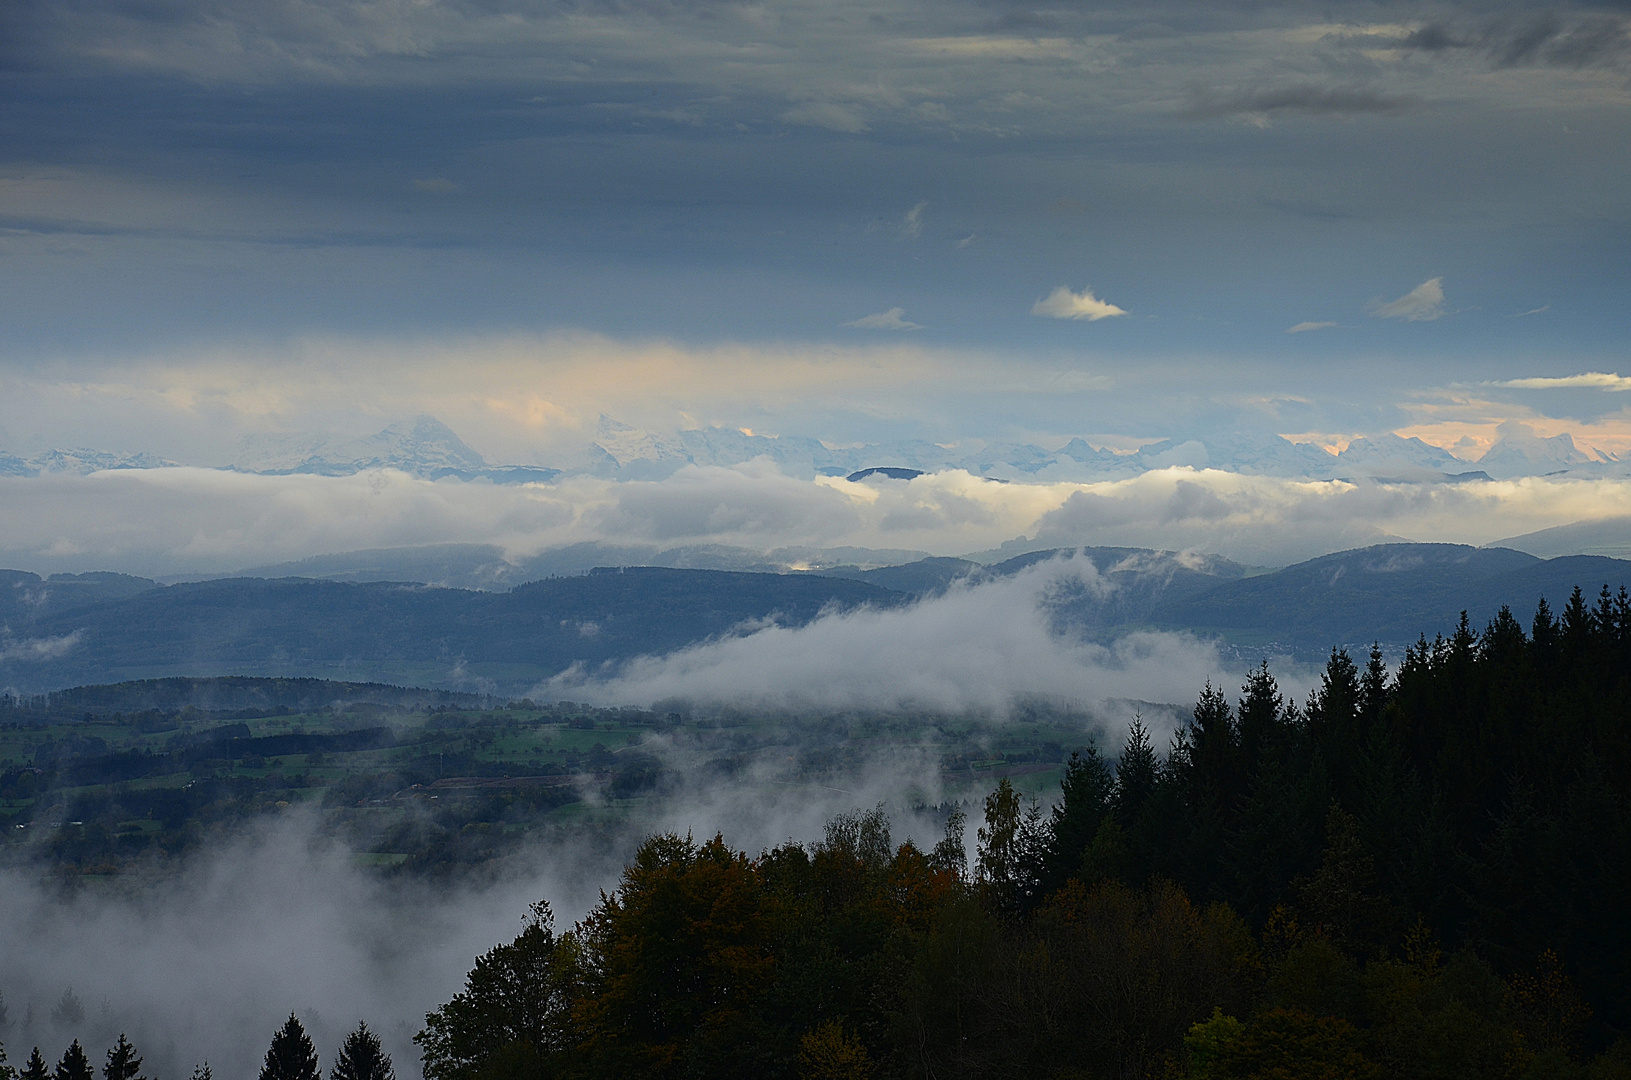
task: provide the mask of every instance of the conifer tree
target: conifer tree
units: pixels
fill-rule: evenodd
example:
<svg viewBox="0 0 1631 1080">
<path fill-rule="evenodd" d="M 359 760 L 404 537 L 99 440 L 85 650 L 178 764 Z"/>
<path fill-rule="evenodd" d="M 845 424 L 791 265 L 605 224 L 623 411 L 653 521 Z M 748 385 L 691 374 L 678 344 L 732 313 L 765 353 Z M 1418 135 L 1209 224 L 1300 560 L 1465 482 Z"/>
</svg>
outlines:
<svg viewBox="0 0 1631 1080">
<path fill-rule="evenodd" d="M 33 1050 L 27 1062 L 19 1074 L 19 1080 L 48 1080 L 51 1074 L 37 1046 Z"/>
<path fill-rule="evenodd" d="M 1042 892 L 1050 892 L 1058 888 L 1080 868 L 1084 852 L 1089 848 L 1111 808 L 1115 784 L 1108 763 L 1100 757 L 1096 747 L 1090 745 L 1084 752 L 1073 752 L 1061 782 L 1061 799 L 1052 807 L 1044 838 Z"/>
<path fill-rule="evenodd" d="M 213 1076 L 211 1068 L 207 1061 L 194 1068 L 190 1080 L 213 1080 Z"/>
<path fill-rule="evenodd" d="M 1538 602 L 1536 612 L 1532 621 L 1531 638 L 1538 651 L 1547 652 L 1555 645 L 1557 637 L 1557 627 L 1552 615 L 1550 607 L 1543 596 Z"/>
<path fill-rule="evenodd" d="M 1360 706 L 1362 717 L 1367 729 L 1374 729 L 1381 719 L 1389 696 L 1388 673 L 1379 641 L 1373 643 L 1365 670 L 1361 679 Z"/>
<path fill-rule="evenodd" d="M 105 1080 L 145 1080 L 139 1076 L 143 1059 L 135 1053 L 135 1048 L 128 1041 L 125 1034 L 121 1031 L 115 1046 L 108 1051 L 104 1074 Z"/>
<path fill-rule="evenodd" d="M 966 814 L 960 806 L 955 806 L 948 817 L 943 838 L 934 847 L 929 856 L 929 863 L 937 869 L 951 872 L 960 882 L 967 878 L 967 859 L 965 839 Z"/>
<path fill-rule="evenodd" d="M 54 1080 L 94 1080 L 94 1070 L 79 1041 L 75 1039 L 56 1066 L 53 1074 Z"/>
<path fill-rule="evenodd" d="M 80 1024 L 84 1019 L 84 1011 L 82 1003 L 71 987 L 65 989 L 62 996 L 52 1010 L 51 1015 L 52 1021 L 59 1026 L 70 1027 Z"/>
<path fill-rule="evenodd" d="M 394 1071 L 390 1057 L 384 1051 L 380 1040 L 367 1026 L 365 1022 L 360 1022 L 358 1028 L 348 1035 L 337 1054 L 331 1073 L 331 1080 L 395 1080 Z"/>
<path fill-rule="evenodd" d="M 1264 659 L 1258 669 L 1250 672 L 1242 689 L 1245 696 L 1239 701 L 1237 727 L 1239 742 L 1248 772 L 1265 752 L 1273 752 L 1278 748 L 1286 718 L 1285 703 L 1277 684 Z"/>
<path fill-rule="evenodd" d="M 1233 793 L 1233 777 L 1238 740 L 1235 719 L 1227 698 L 1221 688 L 1215 688 L 1208 680 L 1192 712 L 1193 720 L 1184 732 L 1178 747 L 1177 757 L 1192 781 L 1227 801 Z"/>
<path fill-rule="evenodd" d="M 1130 726 L 1126 745 L 1117 764 L 1114 803 L 1116 815 L 1124 828 L 1131 829 L 1145 805 L 1154 793 L 1158 778 L 1158 762 L 1147 729 L 1142 722 L 1141 714 L 1136 714 Z"/>
<path fill-rule="evenodd" d="M 0 1043 L 0 1080 L 14 1080 L 16 1073 L 15 1069 L 7 1064 L 7 1058 L 3 1043 Z"/>
<path fill-rule="evenodd" d="M 318 1059 L 314 1046 L 295 1014 L 291 1013 L 287 1021 L 274 1036 L 267 1052 L 259 1080 L 322 1080 Z"/>
</svg>

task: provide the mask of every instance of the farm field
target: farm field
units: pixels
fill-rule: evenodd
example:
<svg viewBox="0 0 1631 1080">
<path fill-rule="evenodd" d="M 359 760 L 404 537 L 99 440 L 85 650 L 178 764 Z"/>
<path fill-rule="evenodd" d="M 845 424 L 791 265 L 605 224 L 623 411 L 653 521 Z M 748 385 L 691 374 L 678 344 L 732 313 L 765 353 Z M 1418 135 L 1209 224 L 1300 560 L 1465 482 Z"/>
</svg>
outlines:
<svg viewBox="0 0 1631 1080">
<path fill-rule="evenodd" d="M 920 812 L 982 798 L 1004 776 L 1026 794 L 1054 792 L 1070 754 L 1093 743 L 1095 726 L 1086 716 L 1043 715 L 1000 723 L 974 717 L 803 718 L 742 713 L 702 716 L 524 701 L 484 701 L 480 707 L 384 705 L 361 700 L 339 708 L 292 711 L 285 706 L 206 710 L 191 706 L 127 711 L 106 706 L 74 715 L 40 705 L 0 710 L 0 859 L 43 862 L 68 879 L 113 876 L 149 858 L 178 858 L 261 818 L 313 814 L 323 834 L 349 847 L 359 864 L 390 872 L 435 873 L 499 864 L 526 842 L 591 828 L 637 832 L 677 800 L 726 783 L 758 787 L 782 800 L 803 788 L 862 796 L 855 778 L 882 763 L 906 763 L 912 779 L 891 797 Z"/>
</svg>

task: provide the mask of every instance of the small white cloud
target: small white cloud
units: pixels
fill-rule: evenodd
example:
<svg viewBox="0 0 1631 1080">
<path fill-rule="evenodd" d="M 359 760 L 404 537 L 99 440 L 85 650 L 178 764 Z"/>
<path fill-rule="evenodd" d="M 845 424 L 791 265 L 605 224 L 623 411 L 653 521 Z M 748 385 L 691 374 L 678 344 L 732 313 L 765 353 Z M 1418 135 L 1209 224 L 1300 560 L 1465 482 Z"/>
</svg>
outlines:
<svg viewBox="0 0 1631 1080">
<path fill-rule="evenodd" d="M 1094 321 L 1129 314 L 1126 310 L 1096 297 L 1090 287 L 1079 293 L 1074 293 L 1066 286 L 1058 286 L 1045 298 L 1036 302 L 1030 311 L 1034 315 L 1056 318 Z"/>
<path fill-rule="evenodd" d="M 73 650 L 81 638 L 82 631 L 76 630 L 69 634 L 55 637 L 7 640 L 0 644 L 0 661 L 46 661 L 60 658 Z"/>
<path fill-rule="evenodd" d="M 893 331 L 908 331 L 922 329 L 923 325 L 904 320 L 904 308 L 894 307 L 884 312 L 866 316 L 840 325 L 846 328 Z"/>
<path fill-rule="evenodd" d="M 460 190 L 458 185 L 445 178 L 435 177 L 436 178 L 417 179 L 413 181 L 413 185 L 416 190 L 427 193 L 438 194 L 447 194 L 454 193 Z"/>
<path fill-rule="evenodd" d="M 920 201 L 909 210 L 903 218 L 902 231 L 906 236 L 915 239 L 922 233 L 922 215 L 928 205 L 927 201 Z"/>
<path fill-rule="evenodd" d="M 1543 313 L 1550 310 L 1550 304 L 1549 304 L 1507 316 L 1510 318 L 1522 318 Z"/>
<path fill-rule="evenodd" d="M 1285 334 L 1296 334 L 1332 328 L 1338 327 L 1338 323 L 1330 321 L 1304 321 L 1286 329 Z"/>
<path fill-rule="evenodd" d="M 861 133 L 867 131 L 867 125 L 861 117 L 852 111 L 836 104 L 824 102 L 812 102 L 783 112 L 780 117 L 783 121 L 802 125 L 820 127 L 844 133 Z"/>
<path fill-rule="evenodd" d="M 1411 322 L 1436 320 L 1445 314 L 1445 297 L 1442 285 L 1443 277 L 1435 277 L 1422 283 L 1403 296 L 1390 302 L 1373 301 L 1369 311 L 1374 317 L 1398 319 Z"/>
<path fill-rule="evenodd" d="M 1560 377 L 1529 377 L 1496 382 L 1492 384 L 1499 387 L 1521 389 L 1561 389 L 1576 388 L 1599 389 L 1611 392 L 1631 391 L 1631 378 L 1612 373 L 1588 372 L 1575 375 Z"/>
<path fill-rule="evenodd" d="M 956 247 L 960 249 L 965 249 L 975 242 L 977 238 L 975 234 L 971 234 L 957 241 Z"/>
</svg>

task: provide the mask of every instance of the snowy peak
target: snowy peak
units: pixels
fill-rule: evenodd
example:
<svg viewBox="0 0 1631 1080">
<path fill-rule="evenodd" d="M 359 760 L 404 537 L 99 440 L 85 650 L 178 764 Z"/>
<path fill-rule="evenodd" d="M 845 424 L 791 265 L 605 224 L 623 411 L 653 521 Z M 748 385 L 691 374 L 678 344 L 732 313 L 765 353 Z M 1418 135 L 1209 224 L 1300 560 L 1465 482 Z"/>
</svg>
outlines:
<svg viewBox="0 0 1631 1080">
<path fill-rule="evenodd" d="M 435 416 L 419 415 L 360 438 L 341 439 L 315 434 L 262 434 L 243 438 L 227 469 L 270 475 L 302 474 L 343 477 L 374 469 L 394 469 L 425 479 L 485 480 L 497 483 L 549 482 L 564 473 L 621 480 L 659 480 L 688 465 L 732 468 L 765 459 L 789 477 L 845 476 L 882 466 L 931 473 L 960 469 L 987 479 L 1021 482 L 1089 482 L 1129 478 L 1151 470 L 1182 467 L 1276 477 L 1434 483 L 1543 474 L 1567 470 L 1624 473 L 1628 466 L 1612 456 L 1580 450 L 1568 434 L 1542 438 L 1522 424 L 1508 422 L 1476 468 L 1434 445 L 1390 433 L 1355 439 L 1339 454 L 1272 434 L 1217 432 L 1177 436 L 1119 455 L 1077 436 L 1052 451 L 1034 444 L 973 440 L 951 445 L 919 439 L 893 439 L 859 445 L 832 446 L 812 437 L 759 434 L 722 425 L 661 434 L 600 415 L 593 438 L 556 468 L 492 464 Z M 0 477 L 83 474 L 112 469 L 148 469 L 176 465 L 157 456 L 79 449 L 54 450 L 28 457 L 0 453 Z"/>
<path fill-rule="evenodd" d="M 301 435 L 256 436 L 241 443 L 239 456 L 232 469 L 274 475 L 301 474 L 331 476 L 347 476 L 374 469 L 391 468 L 425 479 L 487 479 L 496 482 L 546 481 L 559 475 L 559 470 L 525 466 L 492 466 L 452 430 L 432 415 L 421 415 L 362 438 L 333 442 L 326 438 Z"/>
<path fill-rule="evenodd" d="M 1349 470 L 1372 476 L 1396 476 L 1407 477 L 1415 473 L 1455 474 L 1466 470 L 1468 465 L 1441 448 L 1426 443 L 1417 437 L 1405 438 L 1389 433 L 1378 436 L 1354 439 L 1337 457 L 1337 461 Z"/>
<path fill-rule="evenodd" d="M 432 416 L 421 415 L 408 422 L 391 425 L 374 435 L 344 443 L 314 455 L 295 470 L 301 472 L 324 473 L 337 469 L 349 473 L 376 468 L 394 468 L 417 475 L 431 477 L 476 475 L 488 468 L 485 459 L 461 440 L 450 428 Z"/>
<path fill-rule="evenodd" d="M 1525 424 L 1509 421 L 1499 426 L 1497 440 L 1478 462 L 1485 471 L 1500 479 L 1567 469 L 1571 466 L 1598 463 L 1598 459 L 1580 451 L 1568 433 L 1550 437 L 1537 436 Z"/>
<path fill-rule="evenodd" d="M 136 469 L 152 469 L 175 466 L 176 463 L 148 453 L 127 454 L 85 449 L 51 450 L 26 458 L 0 453 L 0 476 L 32 477 L 55 474 L 84 475 L 107 470 Z"/>
</svg>

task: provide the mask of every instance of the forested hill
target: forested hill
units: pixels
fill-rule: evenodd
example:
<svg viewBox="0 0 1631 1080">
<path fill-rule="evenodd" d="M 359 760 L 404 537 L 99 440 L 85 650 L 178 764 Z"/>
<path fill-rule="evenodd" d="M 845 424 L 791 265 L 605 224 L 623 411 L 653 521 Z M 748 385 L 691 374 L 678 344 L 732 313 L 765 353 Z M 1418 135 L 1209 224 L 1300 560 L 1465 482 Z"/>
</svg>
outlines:
<svg viewBox="0 0 1631 1080">
<path fill-rule="evenodd" d="M 603 570 L 488 592 L 401 583 L 242 578 L 168 586 L 115 574 L 39 577 L 0 571 L 0 688 L 30 694 L 76 685 L 173 676 L 243 675 L 326 678 L 520 694 L 577 662 L 590 666 L 667 652 L 753 624 L 801 625 L 825 610 L 896 606 L 939 594 L 958 581 L 995 582 L 1067 551 L 1031 553 L 988 568 L 957 559 L 931 559 L 878 570 L 783 574 L 643 567 Z M 1526 608 L 1539 595 L 1560 603 L 1577 585 L 1594 595 L 1601 586 L 1631 585 L 1631 561 L 1581 556 L 1544 560 L 1512 550 L 1401 543 L 1345 552 L 1258 575 L 1223 558 L 1121 548 L 1081 549 L 1112 589 L 1066 591 L 1049 600 L 1056 622 L 1064 631 L 1102 639 L 1133 629 L 1173 629 L 1215 635 L 1242 649 L 1316 659 L 1334 644 L 1359 647 L 1378 639 L 1396 652 L 1419 634 L 1450 633 L 1463 609 L 1484 616 L 1505 604 Z"/>
<path fill-rule="evenodd" d="M 1235 697 L 1208 685 L 1169 753 L 1152 746 L 1138 725 L 1114 766 L 1094 753 L 1074 757 L 1051 814 L 1026 805 L 1004 779 L 986 801 L 972 861 L 957 809 L 939 845 L 894 845 L 882 810 L 839 817 L 817 845 L 786 844 L 756 856 L 714 841 L 658 835 L 642 846 L 614 891 L 571 930 L 558 933 L 541 905 L 523 934 L 479 959 L 463 992 L 430 1015 L 419 1037 L 427 1079 L 640 1077 L 1099 1078 L 1222 1080 L 1621 1080 L 1631 1075 L 1631 710 L 1631 603 L 1623 593 L 1593 606 L 1580 597 L 1521 622 L 1504 610 L 1486 626 L 1413 648 L 1394 679 L 1379 660 L 1332 654 L 1320 687 L 1305 704 L 1285 700 L 1266 666 Z"/>
<path fill-rule="evenodd" d="M 176 675 L 239 674 L 324 677 L 430 686 L 473 686 L 487 679 L 518 692 L 578 661 L 590 664 L 673 650 L 750 622 L 774 619 L 801 625 L 825 609 L 901 603 L 903 595 L 858 582 L 809 576 L 647 568 L 632 568 L 536 582 L 500 594 L 392 583 L 355 584 L 291 579 L 235 579 L 148 589 L 128 597 L 48 615 L 11 629 L 34 640 L 33 653 L 14 647 L 0 674 L 16 688 L 32 692 L 79 684 Z"/>
</svg>

